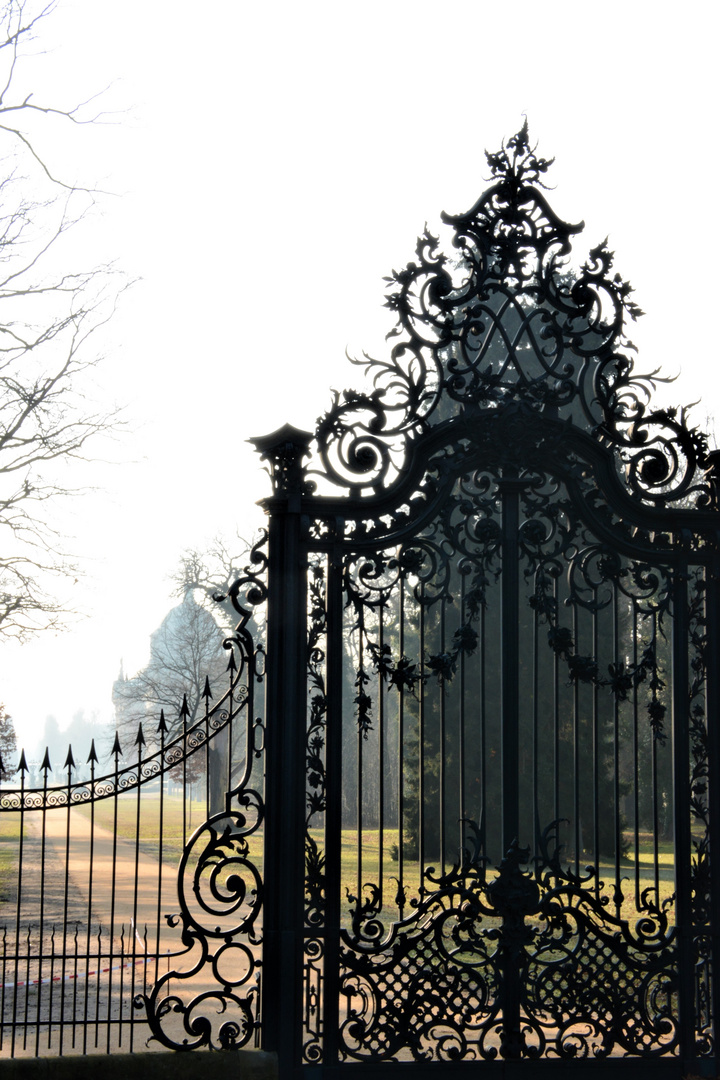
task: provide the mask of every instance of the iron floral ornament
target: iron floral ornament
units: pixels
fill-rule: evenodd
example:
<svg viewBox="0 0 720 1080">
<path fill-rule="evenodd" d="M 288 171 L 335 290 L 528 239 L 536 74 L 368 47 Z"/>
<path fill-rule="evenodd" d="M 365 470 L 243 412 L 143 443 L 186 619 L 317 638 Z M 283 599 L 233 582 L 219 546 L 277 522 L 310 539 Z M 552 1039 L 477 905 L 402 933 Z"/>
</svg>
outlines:
<svg viewBox="0 0 720 1080">
<path fill-rule="evenodd" d="M 471 423 L 479 412 L 516 401 L 586 429 L 602 444 L 612 447 L 629 493 L 654 505 L 709 504 L 713 496 L 705 474 L 709 463 L 705 436 L 687 426 L 683 412 L 650 408 L 654 376 L 635 376 L 632 344 L 625 335 L 625 322 L 642 316 L 629 284 L 613 269 L 614 258 L 605 241 L 594 248 L 578 270 L 571 266 L 572 239 L 584 225 L 564 223 L 551 209 L 544 195 L 544 177 L 552 162 L 535 155 L 525 126 L 495 154 L 486 154 L 493 182 L 466 214 L 441 216 L 451 231 L 450 244 L 441 249 L 439 238 L 426 231 L 418 240 L 415 260 L 390 275 L 386 303 L 398 319 L 388 338 L 393 343 L 389 358 L 353 361 L 366 368 L 373 390 L 336 392 L 333 407 L 319 420 L 316 435 L 319 466 L 310 471 L 355 494 L 377 493 L 402 476 L 409 466 L 417 438 L 455 413 L 464 414 Z"/>
</svg>

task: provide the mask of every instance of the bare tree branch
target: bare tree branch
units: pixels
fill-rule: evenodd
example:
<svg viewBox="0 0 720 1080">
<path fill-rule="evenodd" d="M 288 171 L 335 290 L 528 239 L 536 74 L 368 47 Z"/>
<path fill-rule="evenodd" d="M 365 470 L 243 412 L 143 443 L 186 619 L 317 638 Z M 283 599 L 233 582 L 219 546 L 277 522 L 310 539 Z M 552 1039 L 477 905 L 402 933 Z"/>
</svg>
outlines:
<svg viewBox="0 0 720 1080">
<path fill-rule="evenodd" d="M 49 507 L 75 490 L 58 470 L 59 463 L 87 459 L 90 441 L 117 428 L 118 412 L 96 407 L 84 397 L 88 376 L 102 358 L 97 336 L 113 312 L 125 280 L 112 265 L 74 270 L 67 265 L 66 237 L 92 209 L 94 190 L 61 180 L 38 149 L 35 140 L 58 123 L 90 123 L 94 118 L 83 113 L 93 98 L 67 109 L 35 100 L 33 90 L 22 86 L 22 63 L 38 40 L 43 21 L 54 12 L 55 2 L 38 6 L 24 0 L 0 0 L 0 636 L 24 639 L 41 630 L 61 627 L 63 611 L 51 592 L 59 577 L 75 578 L 79 570 L 50 521 Z"/>
<path fill-rule="evenodd" d="M 184 596 L 189 588 L 201 596 L 204 605 L 228 632 L 233 629 L 239 618 L 229 599 L 219 603 L 215 597 L 226 595 L 233 584 L 242 574 L 253 544 L 237 533 L 231 542 L 217 535 L 205 549 L 188 549 L 182 556 L 177 570 L 171 577 L 174 586 L 173 591 L 176 596 Z"/>
<path fill-rule="evenodd" d="M 227 687 L 228 654 L 222 647 L 224 633 L 212 616 L 194 598 L 192 590 L 187 590 L 183 602 L 171 610 L 151 638 L 150 659 L 147 665 L 132 678 L 121 677 L 113 686 L 117 731 L 134 737 L 139 722 L 153 722 L 156 728 L 162 708 L 168 727 L 168 740 L 182 731 L 181 709 L 184 696 L 187 703 L 187 725 L 191 726 L 202 708 L 206 676 L 213 693 L 219 696 Z M 146 732 L 152 738 L 154 727 Z"/>
</svg>

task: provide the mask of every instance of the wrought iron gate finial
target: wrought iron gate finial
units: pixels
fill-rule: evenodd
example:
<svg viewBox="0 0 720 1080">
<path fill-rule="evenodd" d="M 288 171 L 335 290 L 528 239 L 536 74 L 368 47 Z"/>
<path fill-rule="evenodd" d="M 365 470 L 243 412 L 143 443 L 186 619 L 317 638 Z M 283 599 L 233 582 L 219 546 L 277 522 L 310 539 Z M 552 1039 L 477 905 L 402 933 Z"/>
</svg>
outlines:
<svg viewBox="0 0 720 1080">
<path fill-rule="evenodd" d="M 314 489 L 314 485 L 309 485 L 305 480 L 302 462 L 307 455 L 312 437 L 312 433 L 301 430 L 290 424 L 286 424 L 268 435 L 255 437 L 248 440 L 260 455 L 262 460 L 267 460 L 270 464 L 274 494 L 310 494 Z"/>
<path fill-rule="evenodd" d="M 615 271 L 607 240 L 595 246 L 581 265 L 571 263 L 572 239 L 584 225 L 566 223 L 552 210 L 541 188 L 552 161 L 539 157 L 529 141 L 527 124 L 488 159 L 493 182 L 467 213 L 441 215 L 451 230 L 449 246 L 427 230 L 418 240 L 415 259 L 389 276 L 386 304 L 396 314 L 397 324 L 387 337 L 393 343 L 389 358 L 354 361 L 365 369 L 373 390 L 336 392 L 331 409 L 320 419 L 315 435 L 316 459 L 311 472 L 353 496 L 380 494 L 411 470 L 416 442 L 425 432 L 461 412 L 486 412 L 518 400 L 548 416 L 569 420 L 614 452 L 622 479 L 632 496 L 657 504 L 676 505 L 690 496 L 709 506 L 713 496 L 703 472 L 708 466 L 706 439 L 671 410 L 650 410 L 650 399 L 657 375 L 634 374 L 633 346 L 626 336 L 625 323 L 644 314 L 632 298 L 633 288 Z"/>
</svg>

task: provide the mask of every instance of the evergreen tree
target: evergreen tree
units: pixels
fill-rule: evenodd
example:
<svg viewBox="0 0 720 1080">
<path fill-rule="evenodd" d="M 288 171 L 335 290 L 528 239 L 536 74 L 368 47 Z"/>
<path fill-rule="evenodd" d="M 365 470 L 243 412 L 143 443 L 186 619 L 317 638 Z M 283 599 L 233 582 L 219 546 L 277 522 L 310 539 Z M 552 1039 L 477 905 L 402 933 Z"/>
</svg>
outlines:
<svg viewBox="0 0 720 1080">
<path fill-rule="evenodd" d="M 2 769 L 0 777 L 11 777 L 17 768 L 15 759 L 17 752 L 17 740 L 13 720 L 8 714 L 3 704 L 0 704 L 0 757 L 2 761 Z"/>
</svg>

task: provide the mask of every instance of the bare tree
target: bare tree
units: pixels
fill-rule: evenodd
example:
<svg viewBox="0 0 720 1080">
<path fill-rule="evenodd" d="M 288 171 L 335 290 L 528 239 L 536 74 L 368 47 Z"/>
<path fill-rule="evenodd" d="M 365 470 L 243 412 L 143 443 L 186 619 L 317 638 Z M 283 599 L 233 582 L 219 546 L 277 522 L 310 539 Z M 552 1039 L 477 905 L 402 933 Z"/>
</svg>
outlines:
<svg viewBox="0 0 720 1080">
<path fill-rule="evenodd" d="M 238 616 L 228 595 L 234 582 L 245 575 L 247 562 L 252 556 L 252 544 L 238 534 L 230 541 L 220 536 L 215 537 L 205 549 L 188 549 L 182 556 L 177 570 L 172 577 L 175 595 L 184 596 L 188 588 L 200 596 L 202 602 L 229 634 L 238 622 Z"/>
<path fill-rule="evenodd" d="M 210 614 L 195 598 L 192 590 L 188 589 L 181 604 L 172 609 L 151 637 L 150 659 L 147 665 L 132 678 L 121 675 L 114 685 L 113 693 L 118 731 L 134 736 L 139 723 L 152 724 L 147 731 L 148 738 L 152 737 L 162 710 L 165 716 L 169 739 L 182 732 L 184 719 L 181 712 L 184 699 L 186 703 L 186 721 L 188 728 L 201 712 L 207 677 L 212 693 L 218 695 L 226 690 L 228 654 L 222 647 L 224 633 Z"/>
<path fill-rule="evenodd" d="M 101 358 L 95 338 L 111 313 L 118 293 L 117 276 L 110 266 L 74 271 L 67 265 L 66 238 L 92 208 L 96 193 L 56 175 L 40 149 L 44 136 L 59 126 L 92 123 L 98 119 L 90 101 L 65 110 L 36 99 L 30 88 L 22 86 L 23 60 L 33 53 L 42 22 L 51 14 L 55 4 L 35 7 L 23 0 L 0 0 L 0 553 L 0 636 L 24 639 L 45 628 L 62 625 L 63 605 L 54 596 L 59 578 L 76 576 L 77 569 L 51 519 L 54 504 L 76 489 L 66 464 L 85 456 L 90 440 L 114 427 L 118 414 L 87 403 L 88 376 Z"/>
</svg>

